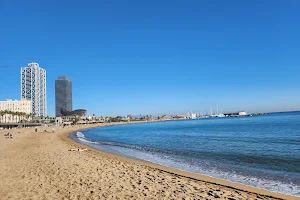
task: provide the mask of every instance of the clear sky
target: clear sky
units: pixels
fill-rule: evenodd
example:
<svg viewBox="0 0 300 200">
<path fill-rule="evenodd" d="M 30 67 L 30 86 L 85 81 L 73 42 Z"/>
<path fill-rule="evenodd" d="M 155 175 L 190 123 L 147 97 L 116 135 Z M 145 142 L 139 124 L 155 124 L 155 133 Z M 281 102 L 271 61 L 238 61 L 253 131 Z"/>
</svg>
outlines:
<svg viewBox="0 0 300 200">
<path fill-rule="evenodd" d="M 73 82 L 73 109 L 86 108 L 90 114 L 104 115 L 149 114 L 184 114 L 191 110 L 199 112 L 204 111 L 208 112 L 210 107 L 215 109 L 217 104 L 225 112 L 243 110 L 250 112 L 260 112 L 295 110 L 300 110 L 300 0 L 255 0 L 251 1 L 231 0 L 222 1 L 212 0 L 153 0 L 149 1 L 135 0 L 86 0 L 82 1 L 74 0 L 0 0 L 0 99 L 4 100 L 8 98 L 20 99 L 20 68 L 30 62 L 38 62 L 47 72 L 48 115 L 55 115 L 54 81 L 60 75 L 68 75 Z"/>
</svg>

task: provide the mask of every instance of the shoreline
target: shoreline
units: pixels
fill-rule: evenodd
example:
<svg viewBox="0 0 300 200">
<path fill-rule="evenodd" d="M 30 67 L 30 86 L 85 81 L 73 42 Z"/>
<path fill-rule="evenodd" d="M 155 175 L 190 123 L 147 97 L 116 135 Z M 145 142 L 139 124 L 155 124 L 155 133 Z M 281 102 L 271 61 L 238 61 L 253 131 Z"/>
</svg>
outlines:
<svg viewBox="0 0 300 200">
<path fill-rule="evenodd" d="M 111 124 L 78 125 L 74 127 L 63 128 L 55 127 L 55 133 L 51 133 L 52 127 L 40 127 L 37 134 L 33 128 L 6 130 L 0 130 L 0 178 L 1 182 L 0 187 L 0 193 L 1 199 L 210 199 L 287 199 L 300 199 L 296 197 L 268 191 L 201 175 L 194 174 L 163 166 L 145 161 L 126 157 L 102 151 L 80 143 L 70 138 L 69 135 L 75 132 L 97 127 L 116 125 L 125 123 L 109 123 Z M 14 135 L 13 139 L 7 139 L 3 135 L 8 132 Z M 87 151 L 69 151 L 73 148 L 87 148 Z"/>
<path fill-rule="evenodd" d="M 144 165 L 163 172 L 171 174 L 198 181 L 201 181 L 233 189 L 238 190 L 244 192 L 249 192 L 253 193 L 267 197 L 282 199 L 300 199 L 300 197 L 275 192 L 247 185 L 241 183 L 233 182 L 222 179 L 215 178 L 207 175 L 193 173 L 186 171 L 181 170 L 154 163 L 140 159 L 127 156 L 120 155 L 115 153 L 101 150 L 82 143 L 71 138 L 71 134 L 73 134 L 76 132 L 72 132 L 65 135 L 62 139 L 70 144 L 79 144 L 88 149 L 94 152 L 96 152 L 102 155 L 113 157 L 121 160 L 127 162 L 134 164 Z M 91 128 L 100 128 L 106 126 L 113 126 L 136 123 L 134 122 L 130 123 L 109 124 L 101 126 L 93 127 Z M 85 130 L 90 128 L 82 129 L 77 131 Z M 147 121 L 143 122 L 137 122 L 140 123 L 147 123 Z"/>
</svg>

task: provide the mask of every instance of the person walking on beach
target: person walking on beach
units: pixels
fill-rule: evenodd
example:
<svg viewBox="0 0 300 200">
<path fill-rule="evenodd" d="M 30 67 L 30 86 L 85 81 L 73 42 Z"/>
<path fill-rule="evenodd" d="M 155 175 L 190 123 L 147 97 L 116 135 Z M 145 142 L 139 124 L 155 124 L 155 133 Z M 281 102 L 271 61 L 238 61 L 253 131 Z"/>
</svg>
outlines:
<svg viewBox="0 0 300 200">
<path fill-rule="evenodd" d="M 54 133 L 54 128 L 52 128 L 52 133 Z"/>
</svg>

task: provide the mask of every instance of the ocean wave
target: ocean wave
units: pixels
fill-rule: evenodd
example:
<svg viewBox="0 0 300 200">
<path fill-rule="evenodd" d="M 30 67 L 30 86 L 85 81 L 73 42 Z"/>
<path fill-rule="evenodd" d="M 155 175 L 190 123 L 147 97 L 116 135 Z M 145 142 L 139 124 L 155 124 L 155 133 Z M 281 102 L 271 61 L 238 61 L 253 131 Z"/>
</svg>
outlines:
<svg viewBox="0 0 300 200">
<path fill-rule="evenodd" d="M 181 152 L 171 151 L 169 150 L 156 148 L 144 146 L 140 146 L 131 144 L 128 144 L 116 142 L 98 141 L 96 142 L 101 145 L 105 145 L 119 147 L 127 148 L 137 150 L 147 151 L 152 152 L 165 153 L 169 154 L 182 155 L 185 153 Z"/>
<path fill-rule="evenodd" d="M 90 139 L 85 138 L 85 136 L 82 132 L 78 132 L 74 135 L 76 135 L 77 139 L 83 142 L 87 143 L 96 144 L 100 144 L 98 142 L 90 140 Z"/>
<path fill-rule="evenodd" d="M 184 156 L 207 160 L 208 159 L 212 160 L 213 159 L 220 159 L 229 158 L 225 160 L 230 160 L 235 163 L 236 162 L 244 161 L 242 162 L 251 164 L 256 163 L 257 166 L 261 166 L 262 163 L 266 163 L 268 164 L 273 163 L 273 165 L 268 167 L 271 169 L 275 171 L 281 171 L 281 169 L 276 167 L 278 163 L 284 163 L 289 162 L 290 166 L 294 163 L 296 163 L 292 166 L 297 166 L 298 160 L 293 160 L 288 158 L 284 158 L 279 156 L 274 156 L 271 158 L 262 158 L 261 156 L 249 155 L 230 154 L 226 153 L 212 152 L 196 152 L 188 151 L 190 152 L 182 151 L 170 150 L 166 149 L 162 149 L 154 147 L 142 146 L 132 144 L 128 144 L 119 142 L 105 141 L 98 141 L 100 140 L 93 141 L 84 137 L 85 136 L 81 132 L 80 136 L 84 136 L 83 137 L 88 142 L 102 145 L 106 145 L 112 147 L 119 147 L 131 149 L 136 150 L 156 153 L 160 153 L 177 156 Z M 295 169 L 289 169 L 296 173 L 300 172 L 298 168 L 295 167 Z M 268 170 L 265 167 L 264 170 Z"/>
</svg>

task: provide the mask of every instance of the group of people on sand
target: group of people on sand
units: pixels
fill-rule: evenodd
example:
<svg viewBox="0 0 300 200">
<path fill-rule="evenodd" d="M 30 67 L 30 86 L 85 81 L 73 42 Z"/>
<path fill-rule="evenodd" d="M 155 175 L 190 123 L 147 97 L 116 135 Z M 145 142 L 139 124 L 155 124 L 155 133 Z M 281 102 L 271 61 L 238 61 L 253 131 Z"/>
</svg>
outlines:
<svg viewBox="0 0 300 200">
<path fill-rule="evenodd" d="M 10 133 L 5 134 L 3 135 L 8 139 L 13 139 L 13 135 Z"/>
<path fill-rule="evenodd" d="M 87 148 L 81 149 L 83 148 L 73 148 L 68 151 L 87 151 Z"/>
<path fill-rule="evenodd" d="M 5 134 L 3 135 L 8 139 L 13 139 L 13 135 L 10 133 Z M 38 128 L 35 128 L 35 132 L 38 132 Z M 52 128 L 52 133 L 54 133 L 54 128 Z M 47 130 L 44 130 L 44 132 L 47 132 Z"/>
<path fill-rule="evenodd" d="M 38 128 L 35 128 L 35 132 L 38 132 Z M 52 128 L 52 133 L 54 133 L 54 128 Z M 44 130 L 44 132 L 49 132 L 46 130 Z"/>
</svg>

